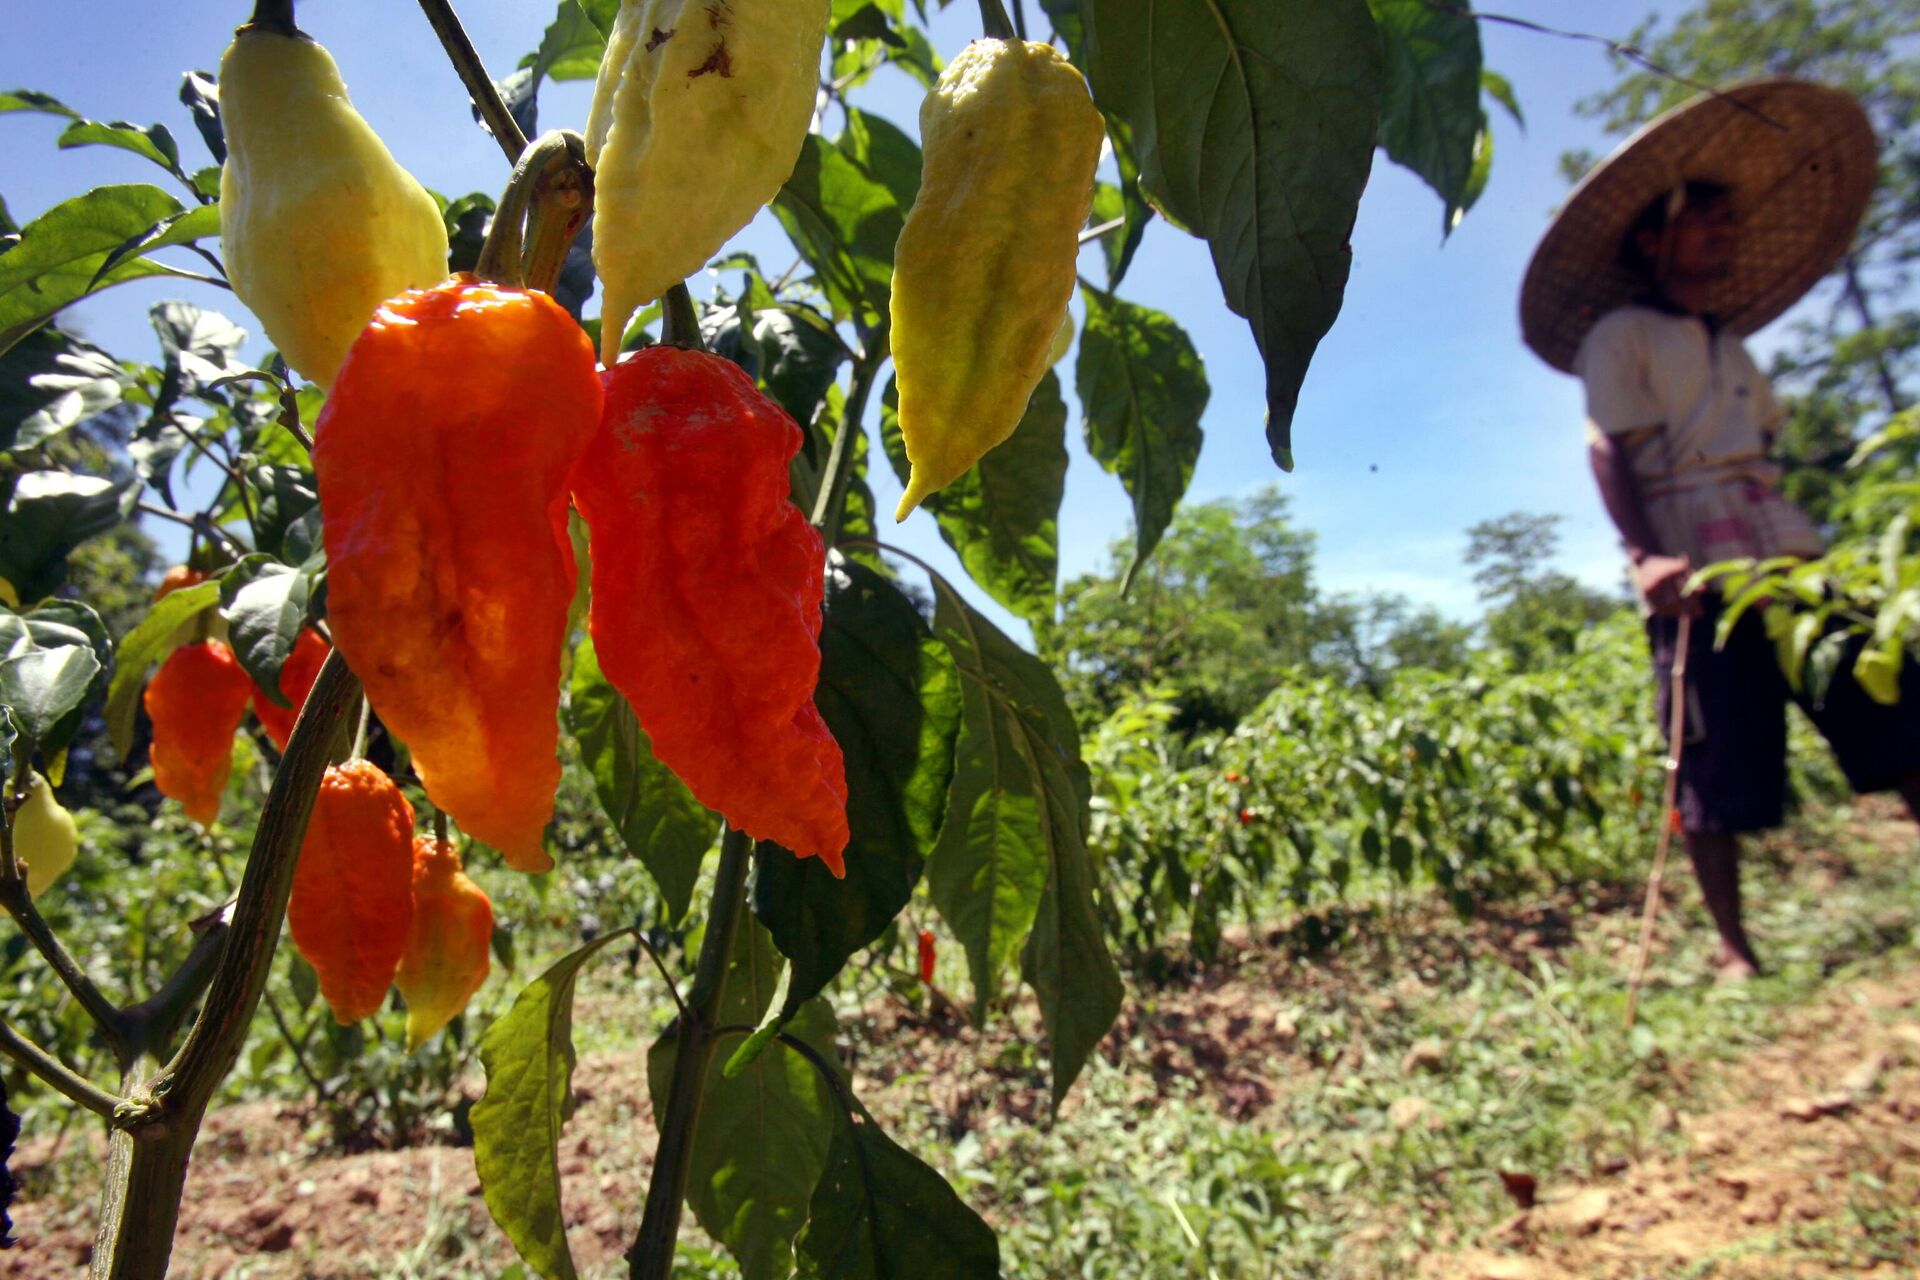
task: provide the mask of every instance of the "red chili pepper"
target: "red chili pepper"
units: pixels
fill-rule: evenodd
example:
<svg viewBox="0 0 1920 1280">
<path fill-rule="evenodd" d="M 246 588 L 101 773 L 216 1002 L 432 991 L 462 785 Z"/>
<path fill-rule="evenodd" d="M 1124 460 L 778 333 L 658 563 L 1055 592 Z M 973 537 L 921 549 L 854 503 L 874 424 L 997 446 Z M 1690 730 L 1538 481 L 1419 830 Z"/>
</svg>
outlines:
<svg viewBox="0 0 1920 1280">
<path fill-rule="evenodd" d="M 1239 810 L 1238 819 L 1242 826 L 1248 825 L 1255 821 L 1259 816 L 1256 810 L 1249 808 L 1243 808 Z"/>
<path fill-rule="evenodd" d="M 1238 784 L 1244 781 L 1243 775 L 1236 771 L 1230 771 L 1224 774 L 1225 781 L 1231 784 Z"/>
<path fill-rule="evenodd" d="M 573 471 L 573 498 L 591 533 L 591 633 L 605 677 L 629 700 L 658 760 L 676 773 L 699 801 L 754 838 L 775 841 L 800 857 L 818 856 L 837 877 L 849 836 L 843 755 L 816 707 L 824 560 L 823 542 L 789 497 L 789 462 L 802 445 L 800 428 L 733 363 L 708 353 L 658 346 L 641 350 L 605 372 L 605 416 Z"/>
<path fill-rule="evenodd" d="M 934 935 L 930 930 L 921 930 L 918 936 L 919 977 L 922 983 L 930 986 L 933 980 L 936 962 L 936 945 Z"/>
<path fill-rule="evenodd" d="M 1684 826 L 1680 812 L 1677 807 L 1669 810 L 1669 828 L 1672 834 L 1677 836 L 1684 835 Z"/>
</svg>

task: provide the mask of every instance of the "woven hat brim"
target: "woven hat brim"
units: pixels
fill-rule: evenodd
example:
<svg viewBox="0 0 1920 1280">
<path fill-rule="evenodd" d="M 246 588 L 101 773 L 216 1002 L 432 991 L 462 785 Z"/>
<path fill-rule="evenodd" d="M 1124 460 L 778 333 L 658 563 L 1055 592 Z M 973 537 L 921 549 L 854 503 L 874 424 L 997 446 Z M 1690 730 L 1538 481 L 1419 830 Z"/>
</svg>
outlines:
<svg viewBox="0 0 1920 1280">
<path fill-rule="evenodd" d="M 1727 276 L 1712 289 L 1706 308 L 1738 335 L 1751 334 L 1792 306 L 1828 271 L 1850 245 L 1876 184 L 1878 160 L 1876 139 L 1866 115 L 1850 95 L 1808 82 L 1777 79 L 1751 82 L 1690 101 L 1649 122 L 1577 185 L 1536 249 L 1524 279 L 1520 302 L 1522 332 L 1527 345 L 1556 369 L 1569 372 L 1582 341 L 1598 319 L 1644 292 L 1645 283 L 1620 262 L 1620 246 L 1634 219 L 1655 199 L 1686 181 L 1706 180 L 1728 187 L 1738 224 L 1736 259 Z"/>
</svg>

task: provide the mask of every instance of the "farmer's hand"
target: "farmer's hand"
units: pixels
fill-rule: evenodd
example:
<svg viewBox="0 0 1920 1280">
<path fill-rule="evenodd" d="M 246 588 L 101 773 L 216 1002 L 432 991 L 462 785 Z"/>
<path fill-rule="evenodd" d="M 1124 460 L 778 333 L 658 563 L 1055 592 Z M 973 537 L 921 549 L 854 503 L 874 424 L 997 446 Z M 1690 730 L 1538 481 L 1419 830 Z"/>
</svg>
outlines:
<svg viewBox="0 0 1920 1280">
<path fill-rule="evenodd" d="M 1683 555 L 1649 554 L 1638 560 L 1633 568 L 1638 590 L 1654 613 L 1669 616 L 1697 616 L 1700 611 L 1699 597 L 1686 595 L 1684 588 L 1692 572 L 1689 560 Z"/>
</svg>

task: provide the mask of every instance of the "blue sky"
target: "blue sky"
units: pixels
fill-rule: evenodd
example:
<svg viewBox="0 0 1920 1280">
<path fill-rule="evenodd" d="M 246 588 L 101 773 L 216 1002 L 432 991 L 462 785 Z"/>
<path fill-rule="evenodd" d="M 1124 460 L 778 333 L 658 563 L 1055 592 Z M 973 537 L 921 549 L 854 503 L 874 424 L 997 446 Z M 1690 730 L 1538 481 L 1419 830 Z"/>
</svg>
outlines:
<svg viewBox="0 0 1920 1280">
<path fill-rule="evenodd" d="M 1511 78 L 1528 120 L 1524 131 L 1496 112 L 1495 165 L 1486 195 L 1443 245 L 1438 198 L 1379 154 L 1354 235 L 1355 265 L 1342 314 L 1314 360 L 1295 421 L 1296 472 L 1283 476 L 1270 463 L 1262 434 L 1263 375 L 1247 325 L 1223 306 L 1204 244 L 1155 221 L 1121 293 L 1174 315 L 1204 356 L 1213 391 L 1203 423 L 1208 438 L 1188 498 L 1236 497 L 1274 480 L 1291 496 L 1297 523 L 1319 535 L 1319 580 L 1331 591 L 1396 591 L 1460 617 L 1477 611 L 1462 556 L 1468 524 L 1519 509 L 1565 515 L 1562 568 L 1600 587 L 1621 582 L 1616 544 L 1586 473 L 1578 385 L 1544 366 L 1520 344 L 1514 299 L 1531 248 L 1566 189 L 1556 161 L 1567 148 L 1607 146 L 1593 123 L 1574 117 L 1571 104 L 1614 78 L 1601 48 L 1484 23 L 1486 63 Z M 9 38 L 0 48 L 0 86 L 43 89 L 91 118 L 167 123 L 193 168 L 209 161 L 175 95 L 187 69 L 213 70 L 246 1 L 176 5 L 98 0 L 80 21 L 66 0 L 9 0 Z M 506 168 L 494 144 L 470 123 L 464 92 L 417 7 L 394 0 L 309 0 L 299 6 L 301 24 L 335 53 L 357 106 L 422 182 L 449 196 L 501 187 Z M 159 172 L 136 158 L 103 148 L 55 151 L 60 122 L 46 116 L 0 116 L 0 193 L 21 223 L 61 199 L 102 182 L 155 180 Z M 1130 506 L 1118 482 L 1091 462 L 1078 441 L 1077 406 L 1068 432 L 1073 458 L 1060 524 L 1063 578 L 1098 567 L 1129 526 Z M 184 296 L 257 327 L 229 294 L 197 286 L 140 281 L 70 310 L 67 322 L 122 356 L 153 359 L 156 349 L 144 312 L 158 298 Z M 536 45 L 553 8 L 546 0 L 468 0 L 461 13 L 488 67 L 499 76 Z M 1621 37 L 1648 11 L 1641 4 L 1579 6 L 1512 0 L 1503 12 Z M 921 89 L 903 75 L 884 74 L 855 101 L 913 131 Z M 564 83 L 542 92 L 541 127 L 581 127 L 589 87 Z M 795 256 L 769 214 L 734 241 L 776 273 Z M 889 537 L 963 579 L 926 514 L 917 514 Z M 935 48 L 949 57 L 978 31 L 975 6 L 955 2 L 932 23 Z M 899 487 L 883 465 L 872 478 L 881 510 L 891 510 Z M 1099 280 L 1102 269 L 1089 246 L 1082 273 Z"/>
</svg>

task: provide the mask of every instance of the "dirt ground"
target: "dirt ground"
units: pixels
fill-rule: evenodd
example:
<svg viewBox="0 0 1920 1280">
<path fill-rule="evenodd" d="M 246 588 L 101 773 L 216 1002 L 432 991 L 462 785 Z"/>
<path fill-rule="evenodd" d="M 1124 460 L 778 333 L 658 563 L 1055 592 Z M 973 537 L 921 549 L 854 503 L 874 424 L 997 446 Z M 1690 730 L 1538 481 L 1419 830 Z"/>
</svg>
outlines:
<svg viewBox="0 0 1920 1280">
<path fill-rule="evenodd" d="M 1726 1070 L 1723 1105 L 1697 1111 L 1670 1111 L 1660 1119 L 1685 1135 L 1684 1155 L 1653 1156 L 1585 1186 L 1561 1189 L 1491 1230 L 1481 1248 L 1429 1260 L 1422 1276 L 1499 1280 L 1617 1280 L 1677 1273 L 1711 1254 L 1716 1277 L 1797 1277 L 1835 1275 L 1831 1261 L 1813 1265 L 1794 1258 L 1796 1242 L 1863 1235 L 1859 1214 L 1882 1213 L 1907 1221 L 1908 1256 L 1858 1256 L 1846 1275 L 1920 1276 L 1920 971 L 1907 971 L 1891 981 L 1842 987 L 1797 1019 L 1789 1034 Z"/>
<path fill-rule="evenodd" d="M 1680 1109 L 1657 1102 L 1656 1127 L 1684 1136 L 1676 1154 L 1648 1154 L 1574 1185 L 1534 1185 L 1522 1174 L 1509 1182 L 1516 1210 L 1465 1248 L 1424 1259 L 1419 1275 L 1507 1280 L 1625 1280 L 1647 1276 L 1786 1277 L 1836 1274 L 1830 1261 L 1852 1236 L 1915 1241 L 1912 1258 L 1861 1249 L 1845 1275 L 1920 1276 L 1920 1106 L 1920 964 L 1871 981 L 1836 982 L 1794 1013 L 1773 1041 L 1686 1083 Z M 289 1106 L 254 1102 L 214 1114 L 196 1152 L 171 1274 L 186 1280 L 233 1276 L 330 1278 L 498 1274 L 515 1256 L 483 1207 L 470 1150 L 447 1145 L 349 1155 L 314 1154 L 309 1115 Z M 1290 1089 L 1309 1087 L 1330 1064 L 1313 1060 L 1278 1001 L 1290 983 L 1340 982 L 1340 975 L 1241 938 L 1241 957 L 1129 1006 L 1107 1047 L 1112 1058 L 1129 1042 L 1147 1046 L 1131 1077 L 1137 1102 L 1199 1077 L 1223 1114 L 1253 1124 Z M 988 1109 L 1031 1121 L 1045 1109 L 1043 1080 L 982 1074 L 1000 1042 L 1034 1033 L 1018 1015 L 984 1036 L 954 1020 L 932 1024 L 896 1009 L 877 1008 L 850 1030 L 857 1090 L 881 1117 L 903 1104 L 932 1109 L 956 1137 L 976 1127 Z M 605 1272 L 629 1243 L 653 1140 L 642 1052 L 583 1055 L 575 1079 L 579 1104 L 562 1146 L 571 1246 L 584 1275 Z M 90 1254 L 94 1205 L 57 1189 L 15 1203 L 17 1248 L 0 1255 L 0 1278 L 80 1275 Z M 1422 944 L 1488 955 L 1565 941 L 1577 925 L 1562 910 L 1536 908 L 1422 940 Z M 14 1167 L 32 1186 L 46 1187 L 55 1161 L 69 1172 L 78 1136 L 24 1140 Z M 1631 902 L 1605 905 L 1607 935 L 1631 931 Z M 1823 1269 L 1807 1270 L 1797 1244 L 1819 1238 Z M 1862 1232 L 1869 1215 L 1909 1227 Z"/>
</svg>

